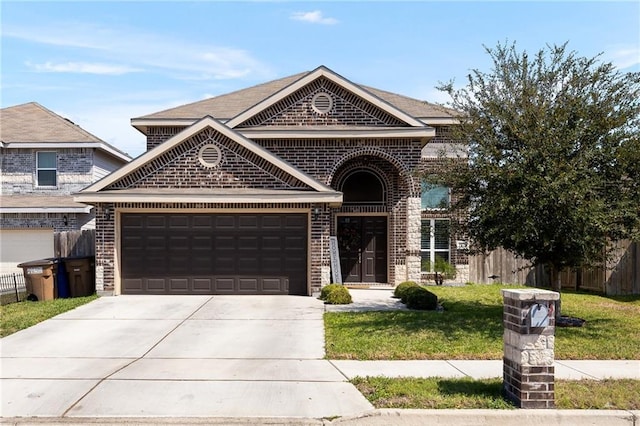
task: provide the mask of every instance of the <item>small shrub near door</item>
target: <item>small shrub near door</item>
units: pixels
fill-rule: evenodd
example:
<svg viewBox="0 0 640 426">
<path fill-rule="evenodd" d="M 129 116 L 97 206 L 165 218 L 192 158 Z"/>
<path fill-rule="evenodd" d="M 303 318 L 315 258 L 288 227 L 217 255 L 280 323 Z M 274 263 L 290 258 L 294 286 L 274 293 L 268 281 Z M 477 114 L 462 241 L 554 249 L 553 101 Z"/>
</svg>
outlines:
<svg viewBox="0 0 640 426">
<path fill-rule="evenodd" d="M 438 299 L 436 295 L 423 287 L 418 286 L 409 288 L 405 293 L 406 305 L 409 309 L 426 310 L 436 310 L 438 306 Z"/>
<path fill-rule="evenodd" d="M 348 304 L 352 303 L 352 298 L 347 288 L 340 284 L 330 284 L 322 288 L 321 292 L 320 299 L 325 301 L 325 303 L 330 304 Z"/>
<path fill-rule="evenodd" d="M 420 285 L 413 281 L 406 281 L 401 283 L 395 288 L 394 293 L 394 297 L 399 298 L 400 298 L 402 303 L 406 303 L 405 297 L 406 293 L 410 288 L 419 287 L 419 286 Z"/>
</svg>

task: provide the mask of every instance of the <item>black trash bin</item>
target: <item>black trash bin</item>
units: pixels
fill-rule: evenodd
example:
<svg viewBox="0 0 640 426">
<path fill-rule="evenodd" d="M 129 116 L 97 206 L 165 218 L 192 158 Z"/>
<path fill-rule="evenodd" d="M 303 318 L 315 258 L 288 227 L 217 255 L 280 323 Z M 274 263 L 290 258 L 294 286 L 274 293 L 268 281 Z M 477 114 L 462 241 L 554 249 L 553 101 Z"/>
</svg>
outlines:
<svg viewBox="0 0 640 426">
<path fill-rule="evenodd" d="M 95 291 L 94 277 L 95 273 L 95 258 L 92 256 L 86 256 L 84 257 L 68 257 L 63 259 L 66 269 L 70 290 L 71 297 L 82 297 L 92 295 Z"/>
</svg>

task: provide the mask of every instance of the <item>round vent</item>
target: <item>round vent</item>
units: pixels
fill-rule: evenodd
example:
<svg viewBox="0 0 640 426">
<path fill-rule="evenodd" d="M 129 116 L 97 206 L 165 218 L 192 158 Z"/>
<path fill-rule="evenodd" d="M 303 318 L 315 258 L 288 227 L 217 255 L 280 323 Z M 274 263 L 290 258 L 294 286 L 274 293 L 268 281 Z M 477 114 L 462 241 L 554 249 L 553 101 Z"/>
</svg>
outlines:
<svg viewBox="0 0 640 426">
<path fill-rule="evenodd" d="M 220 163 L 222 158 L 222 154 L 218 146 L 214 144 L 209 144 L 203 146 L 200 150 L 198 156 L 199 162 L 205 167 L 210 168 L 217 167 Z"/>
<path fill-rule="evenodd" d="M 330 112 L 333 106 L 333 102 L 332 98 L 329 94 L 321 92 L 316 94 L 312 99 L 312 106 L 314 110 L 318 113 L 323 114 Z"/>
</svg>

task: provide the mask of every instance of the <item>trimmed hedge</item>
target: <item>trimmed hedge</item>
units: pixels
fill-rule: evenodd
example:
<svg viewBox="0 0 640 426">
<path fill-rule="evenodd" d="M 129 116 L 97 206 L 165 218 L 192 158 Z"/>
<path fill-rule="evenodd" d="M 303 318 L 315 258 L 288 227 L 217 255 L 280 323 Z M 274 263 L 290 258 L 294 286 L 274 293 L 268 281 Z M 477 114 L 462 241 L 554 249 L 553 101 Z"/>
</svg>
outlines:
<svg viewBox="0 0 640 426">
<path fill-rule="evenodd" d="M 416 287 L 421 287 L 416 282 L 412 281 L 401 282 L 395 289 L 394 292 L 394 297 L 399 298 L 400 298 L 402 303 L 406 303 L 406 301 L 405 296 L 408 289 Z"/>
<path fill-rule="evenodd" d="M 352 303 L 352 298 L 348 290 L 344 285 L 338 284 L 330 284 L 322 288 L 321 293 L 319 298 L 324 301 L 328 304 L 348 304 Z"/>
<path fill-rule="evenodd" d="M 423 287 L 418 286 L 416 287 L 411 287 L 407 289 L 404 296 L 406 300 L 406 305 L 409 309 L 426 310 L 436 310 L 438 305 L 438 299 L 436 295 Z"/>
</svg>

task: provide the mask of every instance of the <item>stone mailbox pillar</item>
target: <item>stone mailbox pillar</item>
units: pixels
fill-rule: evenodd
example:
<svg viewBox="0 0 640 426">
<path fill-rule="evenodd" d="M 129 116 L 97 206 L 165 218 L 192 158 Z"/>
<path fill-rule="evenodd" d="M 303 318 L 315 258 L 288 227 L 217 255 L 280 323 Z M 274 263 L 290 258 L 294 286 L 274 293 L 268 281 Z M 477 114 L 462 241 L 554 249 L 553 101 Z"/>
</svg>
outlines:
<svg viewBox="0 0 640 426">
<path fill-rule="evenodd" d="M 502 289 L 504 304 L 503 314 L 504 334 L 503 379 L 503 387 L 506 396 L 519 408 L 555 408 L 554 381 L 555 303 L 560 297 L 559 293 L 545 290 L 531 289 Z"/>
</svg>

